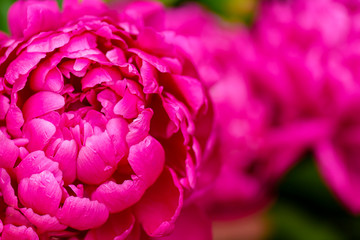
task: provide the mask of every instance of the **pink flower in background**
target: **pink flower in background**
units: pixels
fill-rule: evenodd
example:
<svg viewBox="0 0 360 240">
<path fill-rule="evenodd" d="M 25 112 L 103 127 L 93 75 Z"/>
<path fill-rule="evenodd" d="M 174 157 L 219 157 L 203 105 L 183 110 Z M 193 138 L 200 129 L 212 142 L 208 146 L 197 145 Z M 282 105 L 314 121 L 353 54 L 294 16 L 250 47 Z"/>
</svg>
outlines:
<svg viewBox="0 0 360 240">
<path fill-rule="evenodd" d="M 258 48 L 261 70 L 254 68 L 252 75 L 254 89 L 258 89 L 257 95 L 262 97 L 267 101 L 271 100 L 273 107 L 273 113 L 277 116 L 276 124 L 285 125 L 293 122 L 316 123 L 312 128 L 304 132 L 313 148 L 319 169 L 327 183 L 342 202 L 354 213 L 360 213 L 360 201 L 353 189 L 359 188 L 358 171 L 359 161 L 358 150 L 360 146 L 358 139 L 358 112 L 360 84 L 358 67 L 359 59 L 359 31 L 358 20 L 359 16 L 355 1 L 329 0 L 323 0 L 314 2 L 303 0 L 285 2 L 275 1 L 264 4 L 255 25 L 254 40 Z"/>
<path fill-rule="evenodd" d="M 98 0 L 85 0 L 80 3 L 64 0 L 62 13 L 54 1 L 33 1 L 16 2 L 9 11 L 10 37 L 1 37 L 0 80 L 0 229 L 2 239 L 13 239 L 25 236 L 30 239 L 66 238 L 81 239 L 138 239 L 142 236 L 160 237 L 170 233 L 181 211 L 184 198 L 189 196 L 196 185 L 197 172 L 211 127 L 211 113 L 208 109 L 207 98 L 194 66 L 180 48 L 170 42 L 166 32 L 162 32 L 162 10 L 159 4 L 137 3 L 125 7 L 119 12 L 111 11 Z"/>
</svg>

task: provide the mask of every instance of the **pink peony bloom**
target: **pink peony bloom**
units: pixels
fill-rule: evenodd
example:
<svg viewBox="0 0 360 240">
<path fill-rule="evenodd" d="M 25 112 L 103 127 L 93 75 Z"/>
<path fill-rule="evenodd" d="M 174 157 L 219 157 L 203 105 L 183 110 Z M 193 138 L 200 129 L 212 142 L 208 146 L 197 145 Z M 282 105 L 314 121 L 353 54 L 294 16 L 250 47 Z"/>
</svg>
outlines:
<svg viewBox="0 0 360 240">
<path fill-rule="evenodd" d="M 162 31 L 162 7 L 153 3 L 138 3 L 125 6 L 118 12 L 109 10 L 106 5 L 97 0 L 63 1 L 63 11 L 59 11 L 56 1 L 46 0 L 17 1 L 9 10 L 10 37 L 1 36 L 0 81 L 0 233 L 3 240 L 16 238 L 37 239 L 64 238 L 79 239 L 134 239 L 165 236 L 173 230 L 175 221 L 181 212 L 184 198 L 189 196 L 196 185 L 197 172 L 211 127 L 211 113 L 208 109 L 207 98 L 194 66 L 180 48 L 170 42 L 172 38 Z"/>
</svg>

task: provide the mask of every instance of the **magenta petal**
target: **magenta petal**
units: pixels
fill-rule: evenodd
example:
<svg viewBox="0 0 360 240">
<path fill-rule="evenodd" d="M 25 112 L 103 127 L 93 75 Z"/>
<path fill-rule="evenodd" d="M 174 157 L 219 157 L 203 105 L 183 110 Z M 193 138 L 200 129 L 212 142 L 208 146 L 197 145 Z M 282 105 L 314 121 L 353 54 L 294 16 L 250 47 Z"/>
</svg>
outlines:
<svg viewBox="0 0 360 240">
<path fill-rule="evenodd" d="M 80 149 L 77 160 L 77 175 L 78 179 L 85 183 L 94 184 L 99 184 L 107 179 L 115 172 L 117 163 L 121 159 L 116 159 L 114 147 L 108 134 L 105 132 L 99 135 L 94 135 L 87 138 L 85 146 Z"/>
<path fill-rule="evenodd" d="M 43 151 L 34 151 L 36 152 L 32 152 L 25 157 L 15 169 L 15 172 L 17 176 L 18 181 L 19 181 L 24 178 L 28 178 L 32 175 L 35 174 L 40 173 L 46 170 L 53 173 L 53 174 L 58 182 L 61 183 L 62 179 L 62 173 L 59 169 L 59 165 L 58 163 L 53 161 L 46 157 Z"/>
<path fill-rule="evenodd" d="M 144 193 L 146 189 L 144 182 L 140 179 L 134 176 L 132 180 L 125 180 L 122 184 L 118 184 L 112 181 L 109 181 L 99 186 L 96 190 L 92 195 L 92 199 L 100 202 L 105 204 L 111 213 L 119 212 L 122 211 L 136 203 L 141 197 Z"/>
<path fill-rule="evenodd" d="M 22 125 L 24 124 L 24 120 L 23 115 L 21 111 L 15 104 L 11 104 L 7 114 L 6 117 L 6 124 L 8 132 L 12 135 L 16 137 L 21 137 L 22 134 L 21 129 Z"/>
<path fill-rule="evenodd" d="M 31 208 L 37 213 L 42 214 L 46 214 L 55 215 L 58 209 L 61 200 L 62 192 L 59 184 L 52 173 L 48 171 L 44 171 L 38 174 L 34 174 L 29 178 L 25 178 L 20 181 L 18 189 L 19 198 L 23 205 L 29 208 Z M 41 201 L 38 200 L 41 199 Z"/>
<path fill-rule="evenodd" d="M 46 31 L 51 29 L 55 29 L 59 26 L 60 13 L 56 1 L 46 0 L 42 1 L 19 1 L 12 5 L 9 11 L 8 17 L 10 30 L 12 34 L 16 37 L 28 37 L 42 31 Z"/>
<path fill-rule="evenodd" d="M 20 226 L 18 227 L 11 224 L 7 224 L 3 227 L 2 238 L 0 239 L 5 240 L 13 240 L 17 239 L 32 240 L 39 240 L 39 238 L 33 228 L 24 226 Z"/>
<path fill-rule="evenodd" d="M 3 224 L 0 218 L 0 235 L 2 233 L 3 229 Z"/>
<path fill-rule="evenodd" d="M 317 161 L 320 171 L 327 183 L 336 194 L 346 205 L 352 212 L 356 214 L 360 212 L 360 200 L 358 192 L 354 192 L 353 189 L 357 189 L 360 185 L 360 179 L 356 170 L 357 168 L 347 162 L 349 162 L 354 159 L 347 159 L 337 151 L 333 144 L 329 142 L 324 142 L 317 145 L 316 151 Z M 353 164 L 356 166 L 355 164 L 356 159 Z"/>
<path fill-rule="evenodd" d="M 104 204 L 100 203 L 97 201 L 92 201 L 87 198 L 72 197 L 72 196 L 66 199 L 62 208 L 58 212 L 56 216 L 61 223 L 69 226 L 78 230 L 85 230 L 99 227 L 105 223 L 108 218 L 109 214 L 107 209 Z"/>
<path fill-rule="evenodd" d="M 6 215 L 4 222 L 6 224 L 12 224 L 16 226 L 22 226 L 20 225 L 29 226 L 30 224 L 30 222 L 28 220 L 19 210 L 12 207 L 8 207 L 6 208 L 5 217 Z"/>
<path fill-rule="evenodd" d="M 13 141 L 9 139 L 0 131 L 0 168 L 13 168 L 17 159 L 19 155 L 19 148 L 15 145 Z"/>
<path fill-rule="evenodd" d="M 68 33 L 65 33 L 62 32 L 58 33 L 54 33 L 49 36 L 47 36 L 43 38 L 38 38 L 33 41 L 27 48 L 27 52 L 37 52 L 41 53 L 41 52 L 45 53 L 52 52 L 56 49 L 63 46 L 69 42 L 70 38 Z"/>
<path fill-rule="evenodd" d="M 133 120 L 133 122 L 129 124 L 128 129 L 129 127 L 129 132 L 126 136 L 126 140 L 129 145 L 130 146 L 140 142 L 141 141 L 149 134 L 150 128 L 150 123 L 153 115 L 153 111 L 150 109 L 145 109 L 139 114 L 137 118 Z"/>
<path fill-rule="evenodd" d="M 21 211 L 24 215 L 32 224 L 36 226 L 38 232 L 41 233 L 48 231 L 61 231 L 67 228 L 67 226 L 60 224 L 57 218 L 49 215 L 48 214 L 44 215 L 39 215 L 35 213 L 34 212 L 31 208 L 25 209 L 27 208 L 22 208 Z"/>
<path fill-rule="evenodd" d="M 197 79 L 185 76 L 177 75 L 173 75 L 175 83 L 191 108 L 196 112 L 198 111 L 205 102 L 205 97 L 201 82 L 200 83 Z"/>
<path fill-rule="evenodd" d="M 0 120 L 4 120 L 8 111 L 10 106 L 9 101 L 10 100 L 6 97 L 2 95 L 0 95 Z"/>
<path fill-rule="evenodd" d="M 57 151 L 53 159 L 55 161 L 59 163 L 59 167 L 63 174 L 63 178 L 64 182 L 66 185 L 71 183 L 75 180 L 76 176 L 76 162 L 78 150 L 77 147 L 75 140 L 65 140 L 59 144 Z"/>
<path fill-rule="evenodd" d="M 35 94 L 30 97 L 25 103 L 23 107 L 23 111 L 24 117 L 27 120 L 33 119 L 33 118 L 41 116 L 52 111 L 58 110 L 62 108 L 65 104 L 64 97 L 59 94 L 51 92 L 46 91 L 42 91 Z"/>
<path fill-rule="evenodd" d="M 56 128 L 52 123 L 45 120 L 36 118 L 31 120 L 26 124 L 24 126 L 24 135 L 29 141 L 27 148 L 30 152 L 32 151 L 41 150 L 47 145 L 52 137 L 55 133 L 56 132 Z"/>
<path fill-rule="evenodd" d="M 177 178 L 175 172 L 170 169 L 165 169 L 159 178 L 146 192 L 138 204 L 135 205 L 135 213 L 136 217 L 141 224 L 148 235 L 154 237 L 161 237 L 170 233 L 174 228 L 175 221 L 179 215 L 183 204 L 183 191 Z"/>
<path fill-rule="evenodd" d="M 122 99 L 115 105 L 113 110 L 115 114 L 122 116 L 125 118 L 129 118 L 128 119 L 136 117 L 138 114 L 138 107 L 141 103 L 141 100 L 135 95 L 131 93 L 130 92 L 127 88 Z"/>
<path fill-rule="evenodd" d="M 17 79 L 18 79 L 20 75 L 25 75 L 29 73 L 39 62 L 42 59 L 46 56 L 44 53 L 31 53 L 23 52 L 14 60 L 10 63 L 6 71 L 5 77 L 7 81 L 11 84 L 14 84 Z"/>
<path fill-rule="evenodd" d="M 164 150 L 161 144 L 154 138 L 148 135 L 144 140 L 137 144 L 130 147 L 129 152 L 128 161 L 131 167 L 137 176 L 144 181 L 147 186 L 149 186 L 153 184 L 161 173 L 163 169 L 165 161 L 165 155 Z"/>
<path fill-rule="evenodd" d="M 191 240 L 207 240 L 212 239 L 212 230 L 211 221 L 207 215 L 197 206 L 191 205 L 183 208 L 179 217 L 176 222 L 175 228 L 173 232 L 168 236 L 160 239 L 167 240 L 184 240 L 182 239 Z"/>
<path fill-rule="evenodd" d="M 108 221 L 103 225 L 99 228 L 91 230 L 87 235 L 86 234 L 85 240 L 111 240 L 115 239 L 118 240 L 122 240 L 127 238 L 131 232 L 134 226 L 135 222 L 135 218 L 129 211 L 125 211 L 120 213 L 110 215 Z"/>
<path fill-rule="evenodd" d="M 13 188 L 11 184 L 11 179 L 9 175 L 4 168 L 0 168 L 0 192 L 3 198 L 5 203 L 9 206 L 16 208 L 18 207 L 18 200 L 16 196 Z"/>
<path fill-rule="evenodd" d="M 127 146 L 125 139 L 128 132 L 128 125 L 127 121 L 122 118 L 113 118 L 108 121 L 108 122 L 106 126 L 106 129 L 109 136 L 114 146 L 116 156 L 119 161 L 127 152 L 128 147 Z"/>
<path fill-rule="evenodd" d="M 94 68 L 89 71 L 81 81 L 83 90 L 87 88 L 91 88 L 95 86 L 104 82 L 108 82 L 112 81 L 112 79 L 108 72 L 105 69 L 101 68 Z"/>
</svg>

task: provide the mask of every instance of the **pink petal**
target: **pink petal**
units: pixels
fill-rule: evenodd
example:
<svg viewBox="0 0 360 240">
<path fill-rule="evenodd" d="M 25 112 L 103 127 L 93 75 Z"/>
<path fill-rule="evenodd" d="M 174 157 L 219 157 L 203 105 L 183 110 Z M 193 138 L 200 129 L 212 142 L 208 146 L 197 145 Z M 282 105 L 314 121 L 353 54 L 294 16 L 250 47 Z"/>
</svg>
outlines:
<svg viewBox="0 0 360 240">
<path fill-rule="evenodd" d="M 17 58 L 10 63 L 6 71 L 5 76 L 6 80 L 11 84 L 14 84 L 16 80 L 21 76 L 19 75 L 25 75 L 29 73 L 32 69 L 36 67 L 36 66 L 40 61 L 42 59 L 47 55 L 43 53 L 32 53 L 22 52 L 21 54 L 17 56 Z"/>
<path fill-rule="evenodd" d="M 12 224 L 16 226 L 20 226 L 22 225 L 26 226 L 30 226 L 30 222 L 28 220 L 19 210 L 12 207 L 7 207 L 5 212 L 6 216 L 4 222 L 6 224 Z"/>
<path fill-rule="evenodd" d="M 107 179 L 115 172 L 117 163 L 121 159 L 116 159 L 114 147 L 108 134 L 105 132 L 99 135 L 94 135 L 87 138 L 85 145 L 80 149 L 77 160 L 77 176 L 80 181 L 90 184 L 99 184 Z"/>
<path fill-rule="evenodd" d="M 59 165 L 58 163 L 53 161 L 46 157 L 43 151 L 36 151 L 28 154 L 20 163 L 15 169 L 15 171 L 18 181 L 19 181 L 24 178 L 29 178 L 31 175 L 40 173 L 46 170 L 52 173 L 55 177 L 58 182 L 61 183 L 62 179 L 62 173 L 59 169 Z"/>
<path fill-rule="evenodd" d="M 35 231 L 31 227 L 21 226 L 18 227 L 11 224 L 7 224 L 3 227 L 2 238 L 0 239 L 5 240 L 23 239 L 26 240 L 39 240 L 39 238 Z"/>
<path fill-rule="evenodd" d="M 159 71 L 163 73 L 166 72 L 170 72 L 170 69 L 163 60 L 157 57 L 138 49 L 129 49 L 128 51 L 133 53 L 137 55 L 142 59 L 149 63 L 153 66 Z"/>
<path fill-rule="evenodd" d="M 61 47 L 68 43 L 70 39 L 69 35 L 70 34 L 61 32 L 59 33 L 53 33 L 49 36 L 47 36 L 43 38 L 37 38 L 33 41 L 31 43 L 27 48 L 27 52 L 32 52 L 45 53 L 52 52 L 56 49 Z"/>
<path fill-rule="evenodd" d="M 2 233 L 3 229 L 3 224 L 0 218 L 0 235 Z"/>
<path fill-rule="evenodd" d="M 147 186 L 152 185 L 160 175 L 163 169 L 165 161 L 165 155 L 164 150 L 161 144 L 154 138 L 148 135 L 144 140 L 135 145 L 131 146 L 129 152 L 128 161 L 135 174 L 144 181 Z"/>
<path fill-rule="evenodd" d="M 63 179 L 65 184 L 67 185 L 71 183 L 75 180 L 76 176 L 76 161 L 78 153 L 78 149 L 75 140 L 65 140 L 58 145 L 58 148 L 56 153 L 53 159 L 54 161 L 59 163 L 59 167 L 63 174 Z"/>
<path fill-rule="evenodd" d="M 67 22 L 70 20 L 74 19 L 78 19 L 78 18 L 86 15 L 95 16 L 100 16 L 105 12 L 106 12 L 108 8 L 107 7 L 101 0 L 85 0 L 81 1 L 77 0 L 73 1 L 74 0 L 65 0 L 63 1 L 64 17 L 64 21 Z"/>
<path fill-rule="evenodd" d="M 7 114 L 6 117 L 6 124 L 8 132 L 12 135 L 16 137 L 21 137 L 22 134 L 21 129 L 22 125 L 24 124 L 24 120 L 23 115 L 21 111 L 15 104 L 11 104 Z"/>
<path fill-rule="evenodd" d="M 153 115 L 153 111 L 150 109 L 145 109 L 139 114 L 137 118 L 133 120 L 133 122 L 129 124 L 128 129 L 129 127 L 129 132 L 126 136 L 126 141 L 129 145 L 130 146 L 140 142 L 141 141 L 148 135 L 149 135 L 150 127 L 150 123 Z"/>
<path fill-rule="evenodd" d="M 110 215 L 108 221 L 103 225 L 99 228 L 91 230 L 87 235 L 86 234 L 85 240 L 111 240 L 115 239 L 118 240 L 122 240 L 127 238 L 131 232 L 134 226 L 135 222 L 135 218 L 129 211 L 125 211 L 120 213 Z"/>
<path fill-rule="evenodd" d="M 17 159 L 19 155 L 19 148 L 15 145 L 13 141 L 9 139 L 0 131 L 0 168 L 13 168 Z"/>
<path fill-rule="evenodd" d="M 77 52 L 83 50 L 93 49 L 97 47 L 96 38 L 97 37 L 93 34 L 87 32 L 85 33 L 80 35 L 76 35 L 72 37 L 68 44 L 61 48 L 61 51 L 64 52 Z"/>
<path fill-rule="evenodd" d="M 109 61 L 119 66 L 119 65 L 123 65 L 127 61 L 124 54 L 124 51 L 118 48 L 114 47 L 114 49 L 108 51 L 106 54 L 107 59 L 109 59 Z"/>
<path fill-rule="evenodd" d="M 198 112 L 201 107 L 205 103 L 205 99 L 204 90 L 200 81 L 194 78 L 189 77 L 180 75 L 173 75 L 173 78 L 175 83 L 184 97 L 187 102 L 194 111 L 194 112 Z"/>
<path fill-rule="evenodd" d="M 37 213 L 42 214 L 46 214 L 55 215 L 58 209 L 61 199 L 62 194 L 61 189 L 59 184 L 52 173 L 48 171 L 44 171 L 39 174 L 34 174 L 29 178 L 24 178 L 20 181 L 18 189 L 19 198 L 23 205 L 29 208 L 31 208 Z M 38 200 L 41 199 L 41 201 Z"/>
<path fill-rule="evenodd" d="M 157 79 L 158 79 L 157 70 L 150 64 L 146 61 L 143 61 L 142 64 L 140 71 L 141 77 L 141 83 L 144 87 L 143 92 L 147 94 L 154 93 L 156 93 L 158 90 L 159 85 Z"/>
<path fill-rule="evenodd" d="M 56 131 L 56 127 L 51 123 L 45 120 L 36 118 L 31 120 L 27 123 L 24 125 L 24 129 L 23 132 L 25 137 L 29 140 L 29 145 L 28 143 L 27 148 L 30 152 L 38 150 L 42 150 L 49 142 L 51 138 L 52 138 Z"/>
<path fill-rule="evenodd" d="M 43 1 L 20 1 L 13 4 L 9 11 L 8 17 L 10 30 L 13 36 L 18 37 L 28 37 L 35 34 L 52 29 L 57 29 L 59 24 L 60 14 L 56 1 L 46 0 Z"/>
<path fill-rule="evenodd" d="M 78 230 L 85 230 L 99 227 L 105 223 L 108 219 L 109 213 L 105 205 L 96 201 L 92 201 L 86 198 L 73 197 L 71 196 L 66 199 L 62 208 L 58 212 L 56 216 L 62 224 L 67 225 Z"/>
<path fill-rule="evenodd" d="M 157 182 L 148 189 L 142 198 L 135 206 L 135 213 L 136 217 L 141 224 L 148 235 L 152 237 L 161 237 L 170 233 L 174 228 L 174 224 L 180 213 L 183 203 L 183 191 L 177 178 L 175 172 L 170 169 L 165 169 L 162 174 L 158 179 Z"/>
<path fill-rule="evenodd" d="M 67 226 L 60 224 L 57 218 L 49 215 L 48 214 L 44 215 L 39 215 L 35 213 L 34 212 L 31 208 L 25 209 L 27 208 L 22 208 L 21 211 L 24 215 L 31 223 L 32 224 L 36 226 L 38 232 L 41 233 L 49 231 L 60 231 L 64 230 L 68 227 Z"/>
<path fill-rule="evenodd" d="M 92 199 L 104 203 L 111 213 L 119 212 L 124 210 L 136 203 L 141 197 L 144 193 L 146 189 L 146 185 L 142 180 L 137 177 L 133 177 L 132 180 L 126 180 L 122 183 L 118 184 L 113 181 L 109 181 L 102 184 L 98 187 L 92 195 Z"/>
<path fill-rule="evenodd" d="M 64 97 L 59 94 L 51 92 L 46 91 L 42 91 L 35 94 L 30 97 L 25 103 L 23 107 L 23 111 L 24 117 L 26 120 L 30 120 L 36 117 L 42 116 L 43 115 L 52 111 L 58 110 L 65 106 L 65 102 Z"/>
<path fill-rule="evenodd" d="M 4 120 L 9 109 L 10 105 L 9 103 L 9 99 L 6 97 L 2 95 L 0 95 L 0 120 Z"/>
<path fill-rule="evenodd" d="M 342 200 L 351 211 L 356 214 L 360 212 L 360 199 L 357 193 L 352 190 L 360 186 L 360 180 L 357 173 L 355 164 L 347 164 L 347 160 L 348 161 L 353 159 L 347 159 L 337 151 L 333 144 L 329 142 L 323 142 L 318 145 L 316 149 L 317 163 L 320 171 L 327 183 L 341 200 Z"/>
<path fill-rule="evenodd" d="M 212 230 L 211 221 L 207 215 L 197 206 L 191 205 L 183 208 L 179 217 L 176 222 L 175 228 L 173 232 L 168 236 L 160 239 L 167 240 L 184 240 L 182 239 L 191 240 L 206 240 L 213 239 L 212 234 Z"/>
<path fill-rule="evenodd" d="M 122 116 L 128 119 L 136 117 L 138 114 L 138 105 L 139 107 L 142 103 L 142 101 L 135 95 L 131 93 L 130 92 L 128 89 L 126 89 L 123 98 L 115 105 L 113 110 L 115 114 Z"/>
<path fill-rule="evenodd" d="M 11 184 L 11 179 L 9 175 L 4 168 L 0 168 L 0 191 L 4 200 L 5 203 L 9 206 L 16 208 L 18 207 L 18 200 L 16 196 L 13 188 Z"/>
<path fill-rule="evenodd" d="M 128 125 L 127 121 L 122 118 L 113 118 L 108 121 L 108 122 L 106 126 L 106 129 L 109 136 L 114 146 L 116 158 L 120 160 L 128 151 L 128 147 L 125 140 L 126 136 L 128 132 Z"/>
<path fill-rule="evenodd" d="M 82 85 L 82 90 L 86 89 L 87 88 L 91 88 L 99 84 L 106 82 L 111 82 L 112 80 L 112 79 L 108 72 L 102 68 L 101 67 L 99 68 L 95 68 L 90 70 L 81 81 Z"/>
</svg>

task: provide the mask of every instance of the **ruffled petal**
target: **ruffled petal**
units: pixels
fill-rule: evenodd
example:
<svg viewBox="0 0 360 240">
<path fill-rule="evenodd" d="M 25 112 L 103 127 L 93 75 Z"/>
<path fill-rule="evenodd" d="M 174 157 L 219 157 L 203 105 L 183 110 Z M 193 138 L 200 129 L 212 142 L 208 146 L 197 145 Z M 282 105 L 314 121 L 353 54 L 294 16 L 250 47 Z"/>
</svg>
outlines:
<svg viewBox="0 0 360 240">
<path fill-rule="evenodd" d="M 19 155 L 19 148 L 15 145 L 13 141 L 9 139 L 0 131 L 0 168 L 10 168 L 14 167 L 16 161 Z"/>
<path fill-rule="evenodd" d="M 131 167 L 137 176 L 144 181 L 147 186 L 149 186 L 153 184 L 161 173 L 163 169 L 165 161 L 165 155 L 164 150 L 161 144 L 154 138 L 148 135 L 145 139 L 137 144 L 130 147 L 128 161 Z"/>
<path fill-rule="evenodd" d="M 58 110 L 65 106 L 65 102 L 64 97 L 59 94 L 51 92 L 46 91 L 42 91 L 35 94 L 30 97 L 25 103 L 23 107 L 23 111 L 24 117 L 26 120 L 30 120 L 37 117 L 41 116 L 52 111 Z"/>
<path fill-rule="evenodd" d="M 25 178 L 20 181 L 18 189 L 19 198 L 23 205 L 29 208 L 32 208 L 36 213 L 43 214 L 47 214 L 54 215 L 57 211 L 60 204 L 62 193 L 61 189 L 59 184 L 52 173 L 48 171 L 44 171 L 38 174 L 34 174 L 29 178 Z M 38 200 L 41 199 L 41 201 Z"/>
<path fill-rule="evenodd" d="M 7 224 L 3 227 L 2 238 L 0 239 L 5 240 L 23 239 L 26 240 L 39 240 L 39 238 L 33 228 L 24 226 L 20 226 L 18 227 L 11 224 Z"/>
<path fill-rule="evenodd" d="M 59 165 L 58 163 L 53 161 L 46 157 L 43 151 L 36 151 L 28 154 L 19 164 L 15 169 L 15 171 L 18 181 L 19 181 L 24 178 L 29 178 L 31 175 L 40 173 L 46 170 L 52 173 L 58 182 L 61 183 L 62 179 L 62 173 L 59 169 Z"/>
<path fill-rule="evenodd" d="M 128 148 L 125 139 L 128 132 L 128 123 L 122 118 L 113 118 L 108 121 L 108 122 L 106 126 L 106 129 L 111 140 L 114 146 L 116 157 L 120 160 L 128 152 Z"/>
<path fill-rule="evenodd" d="M 11 179 L 9 175 L 5 169 L 1 168 L 0 169 L 0 191 L 4 200 L 5 203 L 9 206 L 16 208 L 18 207 L 18 200 L 16 196 L 13 188 L 11 184 Z"/>
<path fill-rule="evenodd" d="M 42 150 L 49 142 L 51 138 L 52 138 L 56 131 L 56 128 L 52 123 L 42 119 L 32 119 L 24 125 L 24 129 L 23 131 L 24 135 L 29 141 L 27 148 L 30 152 L 38 150 Z"/>
<path fill-rule="evenodd" d="M 92 199 L 104 203 L 111 213 L 114 213 L 122 211 L 129 207 L 133 205 L 141 198 L 145 191 L 146 187 L 143 181 L 137 177 L 133 177 L 133 180 L 126 180 L 122 183 L 118 184 L 113 181 L 109 181 L 102 184 L 98 187 L 92 195 Z"/>
<path fill-rule="evenodd" d="M 104 224 L 108 220 L 109 212 L 104 204 L 100 203 L 97 201 L 92 201 L 86 198 L 73 197 L 71 196 L 66 199 L 62 208 L 58 212 L 56 216 L 62 224 L 66 225 L 78 230 L 85 230 L 99 227 Z"/>
<path fill-rule="evenodd" d="M 135 214 L 137 219 L 142 225 L 147 234 L 152 237 L 161 237 L 170 233 L 174 228 L 174 224 L 180 213 L 183 203 L 183 190 L 176 176 L 175 172 L 170 169 L 165 169 L 155 184 L 148 189 L 138 204 L 135 205 Z"/>
<path fill-rule="evenodd" d="M 5 78 L 10 84 L 14 84 L 17 79 L 19 79 L 20 75 L 27 75 L 40 61 L 42 59 L 47 55 L 43 53 L 32 53 L 22 52 L 19 56 L 10 63 L 7 69 L 5 74 Z M 20 1 L 18 2 L 22 2 L 24 1 Z"/>
<path fill-rule="evenodd" d="M 126 136 L 126 141 L 129 145 L 130 146 L 140 142 L 141 141 L 149 134 L 150 128 L 150 123 L 153 115 L 153 111 L 150 109 L 144 109 L 133 122 L 128 125 L 129 131 L 129 132 Z"/>
<path fill-rule="evenodd" d="M 58 149 L 53 159 L 55 161 L 59 163 L 59 167 L 63 174 L 63 179 L 65 184 L 69 184 L 73 182 L 75 180 L 76 176 L 76 162 L 78 150 L 75 140 L 65 140 L 59 144 Z"/>
<path fill-rule="evenodd" d="M 77 160 L 77 175 L 78 179 L 85 183 L 92 184 L 99 184 L 107 179 L 115 172 L 117 163 L 121 159 L 116 159 L 114 147 L 108 134 L 105 132 L 99 135 L 94 135 L 87 138 L 85 146 L 80 149 Z"/>
<path fill-rule="evenodd" d="M 21 211 L 24 215 L 32 224 L 36 226 L 38 232 L 41 233 L 48 231 L 60 231 L 64 230 L 68 227 L 67 226 L 60 224 L 57 218 L 49 215 L 48 214 L 44 215 L 39 215 L 35 213 L 34 212 L 31 208 L 25 209 L 27 208 L 22 208 Z"/>
<path fill-rule="evenodd" d="M 9 10 L 8 18 L 9 22 L 9 27 L 11 32 L 13 36 L 18 37 L 28 37 L 35 34 L 45 31 L 53 29 L 57 29 L 59 25 L 60 13 L 56 1 L 48 0 L 42 1 L 19 1 L 13 4 Z"/>
</svg>

